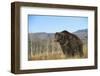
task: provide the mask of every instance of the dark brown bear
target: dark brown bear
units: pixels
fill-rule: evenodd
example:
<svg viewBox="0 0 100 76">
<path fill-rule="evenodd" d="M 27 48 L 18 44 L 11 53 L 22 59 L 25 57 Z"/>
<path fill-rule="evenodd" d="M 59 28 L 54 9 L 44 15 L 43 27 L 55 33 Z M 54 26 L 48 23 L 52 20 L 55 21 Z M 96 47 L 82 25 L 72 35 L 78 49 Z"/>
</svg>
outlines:
<svg viewBox="0 0 100 76">
<path fill-rule="evenodd" d="M 55 39 L 58 43 L 59 41 L 60 47 L 61 45 L 62 50 L 66 57 L 68 55 L 69 56 L 73 56 L 77 54 L 80 54 L 78 55 L 83 56 L 83 44 L 81 40 L 75 35 L 71 33 L 70 33 L 67 31 L 64 31 L 60 32 L 56 32 L 55 35 Z"/>
</svg>

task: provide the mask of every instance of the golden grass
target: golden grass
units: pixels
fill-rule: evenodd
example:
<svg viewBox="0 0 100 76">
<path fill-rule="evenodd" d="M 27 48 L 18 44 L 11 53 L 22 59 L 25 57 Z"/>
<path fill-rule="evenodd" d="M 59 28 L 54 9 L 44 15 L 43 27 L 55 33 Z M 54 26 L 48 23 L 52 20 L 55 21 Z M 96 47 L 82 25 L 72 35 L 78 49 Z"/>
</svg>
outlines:
<svg viewBox="0 0 100 76">
<path fill-rule="evenodd" d="M 80 57 L 78 54 L 73 57 L 69 56 L 71 57 L 67 56 L 65 56 L 62 51 L 56 52 L 50 52 L 46 53 L 46 52 L 39 54 L 33 55 L 28 59 L 31 60 L 53 60 L 57 59 L 55 60 L 60 59 L 73 59 L 86 58 L 88 57 L 88 52 L 86 46 L 86 45 L 83 46 L 83 50 L 84 54 L 83 57 Z"/>
<path fill-rule="evenodd" d="M 60 59 L 65 59 L 65 56 L 61 53 L 47 53 L 49 54 L 44 53 L 43 54 L 33 55 L 30 60 L 47 60 Z"/>
<path fill-rule="evenodd" d="M 84 54 L 81 58 L 78 54 L 73 57 L 69 56 L 71 57 L 67 56 L 64 55 L 60 46 L 58 43 L 54 42 L 54 40 L 50 39 L 52 40 L 48 40 L 42 41 L 43 40 L 38 41 L 40 40 L 35 41 L 37 40 L 33 41 L 33 44 L 35 45 L 31 45 L 30 48 L 32 48 L 32 52 L 31 53 L 29 49 L 28 58 L 28 60 L 50 60 L 63 59 L 73 59 L 86 58 L 88 57 L 88 53 L 87 44 L 84 44 L 83 47 L 83 52 Z"/>
</svg>

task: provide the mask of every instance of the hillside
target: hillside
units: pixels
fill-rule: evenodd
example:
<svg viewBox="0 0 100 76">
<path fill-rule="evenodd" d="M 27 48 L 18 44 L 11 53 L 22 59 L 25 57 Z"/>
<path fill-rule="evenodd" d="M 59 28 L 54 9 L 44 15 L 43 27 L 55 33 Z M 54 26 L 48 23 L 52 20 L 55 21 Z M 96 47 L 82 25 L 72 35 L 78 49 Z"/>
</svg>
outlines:
<svg viewBox="0 0 100 76">
<path fill-rule="evenodd" d="M 54 33 L 50 33 L 40 32 L 38 33 L 29 33 L 29 38 L 34 39 L 38 39 L 36 38 L 41 39 L 46 39 L 51 38 L 49 39 L 54 38 Z M 83 41 L 86 40 L 88 37 L 88 30 L 86 29 L 82 29 L 84 30 L 79 30 L 75 32 L 72 33 L 76 35 Z"/>
</svg>

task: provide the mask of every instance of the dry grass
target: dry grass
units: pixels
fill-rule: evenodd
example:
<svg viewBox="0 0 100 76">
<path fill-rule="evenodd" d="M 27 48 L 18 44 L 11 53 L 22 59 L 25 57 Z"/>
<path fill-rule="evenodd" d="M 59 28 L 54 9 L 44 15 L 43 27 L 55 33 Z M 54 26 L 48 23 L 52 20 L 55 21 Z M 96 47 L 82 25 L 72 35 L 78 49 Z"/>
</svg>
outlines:
<svg viewBox="0 0 100 76">
<path fill-rule="evenodd" d="M 59 44 L 50 39 L 48 40 L 44 40 L 46 41 L 41 40 L 43 41 L 39 40 L 41 41 L 38 40 L 32 41 L 34 45 L 33 45 L 29 48 L 33 48 L 28 50 L 32 50 L 33 51 L 29 51 L 28 56 L 28 60 L 49 60 L 62 59 L 70 59 L 83 58 L 87 58 L 88 56 L 88 51 L 87 46 L 85 43 L 83 46 L 83 50 L 84 56 L 82 57 L 81 58 L 78 54 L 73 57 L 69 56 L 71 57 L 67 56 L 66 57 L 63 53 L 61 48 Z"/>
<path fill-rule="evenodd" d="M 64 57 L 63 53 L 59 52 L 58 53 L 54 52 L 56 53 L 50 53 L 46 54 L 46 53 L 35 55 L 32 56 L 30 60 L 47 60 L 60 59 L 65 59 L 65 55 Z"/>
</svg>

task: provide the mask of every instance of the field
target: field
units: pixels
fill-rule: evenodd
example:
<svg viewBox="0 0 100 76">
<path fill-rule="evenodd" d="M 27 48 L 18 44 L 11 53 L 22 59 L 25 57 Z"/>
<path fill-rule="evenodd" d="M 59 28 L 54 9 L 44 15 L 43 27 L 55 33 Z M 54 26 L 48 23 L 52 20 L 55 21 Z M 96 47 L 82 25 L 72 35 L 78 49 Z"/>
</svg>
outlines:
<svg viewBox="0 0 100 76">
<path fill-rule="evenodd" d="M 73 58 L 71 59 L 78 58 L 79 58 L 81 57 L 78 55 L 73 56 L 75 57 L 68 57 L 68 55 L 66 58 L 62 51 L 61 47 L 60 47 L 59 43 L 54 41 L 54 38 L 48 38 L 50 37 L 46 38 L 40 38 L 36 37 L 38 38 L 31 38 L 33 37 L 29 38 L 28 43 L 28 60 L 48 60 L 63 59 L 69 59 Z M 84 46 L 83 44 L 83 48 L 84 56 L 80 58 L 85 58 L 89 57 L 88 56 L 87 41 L 85 40 L 83 40 Z"/>
</svg>

